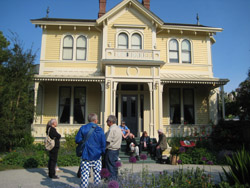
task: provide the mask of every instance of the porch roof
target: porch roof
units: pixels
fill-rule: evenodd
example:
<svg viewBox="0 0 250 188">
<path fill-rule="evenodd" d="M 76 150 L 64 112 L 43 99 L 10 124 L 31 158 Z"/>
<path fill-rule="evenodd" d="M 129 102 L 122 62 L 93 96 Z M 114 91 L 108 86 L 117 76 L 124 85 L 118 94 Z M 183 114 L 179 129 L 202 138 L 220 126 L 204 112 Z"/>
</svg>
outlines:
<svg viewBox="0 0 250 188">
<path fill-rule="evenodd" d="M 204 75 L 186 74 L 176 74 L 166 73 L 162 73 L 161 76 L 161 82 L 164 83 L 184 84 L 201 84 L 217 86 L 217 87 L 220 86 L 225 85 L 225 84 L 230 81 L 228 79 L 212 78 L 208 77 Z"/>
<path fill-rule="evenodd" d="M 45 75 L 35 75 L 34 79 L 36 82 L 43 81 L 50 81 L 59 82 L 63 81 L 70 82 L 103 82 L 105 81 L 105 77 L 103 76 L 83 76 L 85 77 L 77 76 L 68 76 L 67 74 L 67 76 Z"/>
</svg>

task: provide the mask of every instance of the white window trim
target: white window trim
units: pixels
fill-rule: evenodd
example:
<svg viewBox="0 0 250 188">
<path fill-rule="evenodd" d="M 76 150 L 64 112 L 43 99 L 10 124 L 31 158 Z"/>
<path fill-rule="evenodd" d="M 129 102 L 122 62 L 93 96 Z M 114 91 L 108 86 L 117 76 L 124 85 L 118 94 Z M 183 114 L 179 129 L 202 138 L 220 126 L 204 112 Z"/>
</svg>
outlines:
<svg viewBox="0 0 250 188">
<path fill-rule="evenodd" d="M 194 58 L 193 43 L 191 39 L 187 38 L 180 38 L 182 39 L 175 37 L 171 37 L 173 38 L 169 38 L 167 42 L 167 63 L 175 65 L 179 64 L 188 65 L 194 64 Z M 169 49 L 170 51 L 169 47 L 169 43 L 171 39 L 172 40 L 173 39 L 177 40 L 178 44 L 178 46 L 179 54 L 178 52 L 179 62 L 175 63 L 174 62 L 170 62 L 170 60 L 169 55 L 170 57 Z M 188 40 L 190 42 L 191 54 L 191 63 L 182 63 L 182 41 L 185 41 L 183 40 Z"/>
<path fill-rule="evenodd" d="M 142 31 L 138 30 L 130 30 L 132 31 L 124 30 L 119 30 L 116 34 L 116 48 L 118 48 L 118 38 L 121 33 L 126 33 L 128 37 L 128 49 L 133 49 L 131 48 L 132 46 L 132 35 L 135 34 L 139 34 L 141 37 L 142 46 L 141 50 L 145 49 L 144 48 L 144 35 Z"/>
<path fill-rule="evenodd" d="M 88 57 L 89 45 L 89 40 L 88 35 L 87 35 L 83 33 L 79 33 L 76 35 L 71 34 L 73 33 L 66 33 L 64 34 L 63 34 L 61 38 L 60 51 L 60 60 L 63 61 L 67 62 L 72 61 L 80 62 L 84 62 L 88 61 Z M 76 46 L 77 38 L 81 36 L 84 36 L 86 39 L 87 44 L 86 49 L 86 59 L 84 60 L 77 60 L 76 57 Z M 64 60 L 63 57 L 63 42 L 65 37 L 67 36 L 70 35 L 73 39 L 73 56 L 72 60 Z"/>
</svg>

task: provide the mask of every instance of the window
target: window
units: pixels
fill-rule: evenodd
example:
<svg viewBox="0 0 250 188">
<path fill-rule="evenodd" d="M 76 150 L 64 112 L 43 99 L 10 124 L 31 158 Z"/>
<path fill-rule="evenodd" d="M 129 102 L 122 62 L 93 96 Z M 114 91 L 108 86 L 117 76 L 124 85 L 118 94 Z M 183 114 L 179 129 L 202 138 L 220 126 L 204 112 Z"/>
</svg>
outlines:
<svg viewBox="0 0 250 188">
<path fill-rule="evenodd" d="M 72 87 L 60 87 L 59 90 L 59 123 L 70 124 L 68 123 L 80 124 L 84 124 L 86 119 L 85 115 L 86 113 L 86 88 L 84 87 L 76 87 L 72 90 L 71 88 Z M 70 121 L 71 118 L 69 117 L 73 117 L 73 122 Z M 73 96 L 73 97 L 72 101 L 71 99 L 72 97 L 70 96 Z M 74 96 L 73 94 L 72 91 L 74 92 Z M 71 109 L 72 107 L 73 111 Z"/>
<path fill-rule="evenodd" d="M 183 40 L 182 43 L 182 48 L 181 46 L 182 50 L 182 63 L 191 63 L 191 46 L 189 41 L 187 40 Z"/>
<path fill-rule="evenodd" d="M 184 124 L 194 124 L 195 122 L 194 100 L 194 90 L 192 89 L 186 89 L 174 88 L 170 88 L 169 91 L 170 111 L 170 123 L 173 124 L 181 124 L 181 119 L 185 120 L 184 121 Z M 183 100 L 180 99 L 183 97 Z"/>
<path fill-rule="evenodd" d="M 181 116 L 180 95 L 180 89 L 176 88 L 172 88 L 169 90 L 170 96 L 170 123 L 173 124 L 180 124 L 181 122 Z"/>
<path fill-rule="evenodd" d="M 118 40 L 118 48 L 121 49 L 128 49 L 128 37 L 126 33 L 121 33 L 120 35 L 119 33 Z"/>
<path fill-rule="evenodd" d="M 76 47 L 76 59 L 79 60 L 86 60 L 86 52 L 87 42 L 86 37 L 82 36 L 81 36 L 77 38 Z"/>
<path fill-rule="evenodd" d="M 70 109 L 71 93 L 71 88 L 69 87 L 60 87 L 59 96 L 59 123 L 70 123 Z"/>
<path fill-rule="evenodd" d="M 183 92 L 183 101 L 184 105 L 183 103 L 184 111 L 184 123 L 187 124 L 194 124 L 194 93 L 193 89 L 184 89 Z"/>
<path fill-rule="evenodd" d="M 84 87 L 76 87 L 74 90 L 74 124 L 83 124 L 85 121 L 85 114 L 86 98 L 86 88 Z"/>
<path fill-rule="evenodd" d="M 63 42 L 63 60 L 72 60 L 73 58 L 73 37 L 69 35 L 68 35 L 64 37 Z"/>
<path fill-rule="evenodd" d="M 172 63 L 178 63 L 179 61 L 179 49 L 178 51 L 179 47 L 178 42 L 176 39 L 171 39 L 169 42 L 169 62 Z"/>
<path fill-rule="evenodd" d="M 140 35 L 137 33 L 132 35 L 131 46 L 132 49 L 142 49 L 142 42 L 141 35 Z"/>
</svg>

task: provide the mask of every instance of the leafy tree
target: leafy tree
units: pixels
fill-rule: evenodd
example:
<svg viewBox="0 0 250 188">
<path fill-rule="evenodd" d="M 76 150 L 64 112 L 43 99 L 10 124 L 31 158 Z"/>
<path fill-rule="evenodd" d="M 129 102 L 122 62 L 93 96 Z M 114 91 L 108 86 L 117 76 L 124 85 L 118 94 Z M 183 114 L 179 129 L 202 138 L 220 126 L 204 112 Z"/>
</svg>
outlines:
<svg viewBox="0 0 250 188">
<path fill-rule="evenodd" d="M 241 82 L 239 86 L 240 86 L 237 90 L 238 94 L 236 99 L 240 110 L 239 114 L 241 119 L 244 120 L 249 119 L 250 115 L 250 68 L 248 71 L 248 76 L 246 80 L 242 82 Z"/>
<path fill-rule="evenodd" d="M 9 54 L 8 45 L 9 47 L 10 42 L 8 41 L 7 40 L 3 35 L 3 34 L 0 30 L 0 65 L 4 62 L 8 60 Z"/>
<path fill-rule="evenodd" d="M 33 90 L 32 92 L 33 84 L 33 71 L 35 56 L 31 49 L 24 51 L 22 44 L 18 39 L 17 35 L 13 36 L 13 42 L 11 46 L 14 46 L 9 51 L 8 55 L 3 62 L 1 66 L 0 73 L 2 76 L 0 95 L 0 146 L 1 150 L 12 150 L 14 146 L 19 146 L 21 145 L 28 140 L 32 141 L 31 136 L 30 123 L 31 125 L 33 114 Z"/>
</svg>

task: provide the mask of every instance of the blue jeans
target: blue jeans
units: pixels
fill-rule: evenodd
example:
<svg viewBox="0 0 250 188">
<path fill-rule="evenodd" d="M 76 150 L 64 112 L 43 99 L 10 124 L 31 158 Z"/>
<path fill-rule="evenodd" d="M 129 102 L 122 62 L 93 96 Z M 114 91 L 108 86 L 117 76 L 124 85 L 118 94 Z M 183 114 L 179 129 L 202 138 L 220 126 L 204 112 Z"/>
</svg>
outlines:
<svg viewBox="0 0 250 188">
<path fill-rule="evenodd" d="M 118 172 L 118 167 L 116 165 L 117 160 L 118 162 L 119 150 L 111 150 L 107 149 L 105 155 L 105 163 L 106 167 L 109 171 L 111 175 L 110 175 L 109 179 L 112 180 L 117 180 Z"/>
</svg>

